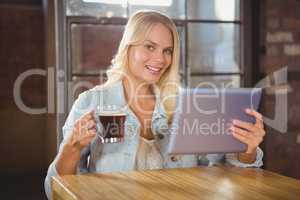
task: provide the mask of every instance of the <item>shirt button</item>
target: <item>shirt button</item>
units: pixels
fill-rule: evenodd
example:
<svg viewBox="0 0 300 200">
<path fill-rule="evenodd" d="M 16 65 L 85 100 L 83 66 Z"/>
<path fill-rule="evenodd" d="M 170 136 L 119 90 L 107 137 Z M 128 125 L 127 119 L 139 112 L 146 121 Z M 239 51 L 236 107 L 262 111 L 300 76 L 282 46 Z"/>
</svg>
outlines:
<svg viewBox="0 0 300 200">
<path fill-rule="evenodd" d="M 155 113 L 155 117 L 156 119 L 160 119 L 161 117 L 162 116 L 158 113 Z"/>
<path fill-rule="evenodd" d="M 164 135 L 159 133 L 160 134 L 157 134 L 158 139 L 160 139 L 160 140 L 164 139 Z"/>
<path fill-rule="evenodd" d="M 171 156 L 171 158 L 170 158 L 172 162 L 174 162 L 178 161 L 177 157 L 175 156 Z"/>
</svg>

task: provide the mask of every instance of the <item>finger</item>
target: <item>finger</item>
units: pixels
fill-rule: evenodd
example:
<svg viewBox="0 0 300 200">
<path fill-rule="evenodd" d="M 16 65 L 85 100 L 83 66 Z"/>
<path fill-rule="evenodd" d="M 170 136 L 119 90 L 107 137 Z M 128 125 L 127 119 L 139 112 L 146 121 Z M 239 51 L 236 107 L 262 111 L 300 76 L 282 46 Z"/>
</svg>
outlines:
<svg viewBox="0 0 300 200">
<path fill-rule="evenodd" d="M 80 118 L 80 120 L 85 121 L 90 121 L 88 120 L 94 119 L 94 111 L 90 111 L 86 113 Z"/>
<path fill-rule="evenodd" d="M 247 114 L 251 115 L 251 116 L 255 117 L 256 120 L 255 125 L 256 123 L 259 127 L 263 127 L 263 118 L 261 114 L 256 111 L 252 109 L 250 109 L 249 108 L 245 110 Z"/>
<path fill-rule="evenodd" d="M 256 140 L 256 139 L 264 137 L 259 133 L 255 132 L 249 132 L 239 128 L 235 127 L 231 129 L 233 130 L 232 131 L 237 133 L 243 136 L 249 140 L 250 141 Z"/>
<path fill-rule="evenodd" d="M 84 134 L 87 130 L 96 126 L 96 123 L 94 119 L 91 119 L 87 120 L 83 118 L 80 120 L 79 121 L 77 127 L 78 129 L 80 134 Z"/>
<path fill-rule="evenodd" d="M 73 130 L 74 137 L 82 137 L 82 135 L 86 134 L 90 125 L 89 126 L 89 121 L 95 121 L 94 115 L 94 111 L 89 111 L 91 112 L 88 112 L 83 115 L 75 122 L 74 127 L 74 132 Z"/>
<path fill-rule="evenodd" d="M 79 118 L 76 122 L 74 127 L 78 130 L 78 132 L 82 129 L 87 126 L 88 121 L 83 118 Z"/>
<path fill-rule="evenodd" d="M 89 129 L 88 133 L 90 134 L 94 134 L 95 133 L 96 135 L 97 131 L 96 127 L 92 127 L 94 128 Z"/>
<path fill-rule="evenodd" d="M 92 128 L 93 125 L 92 122 L 88 121 L 81 120 L 79 123 L 77 130 L 78 128 L 78 135 L 77 133 L 78 137 L 80 137 L 81 138 L 88 133 L 89 128 Z"/>
<path fill-rule="evenodd" d="M 78 140 L 85 140 L 87 138 L 95 136 L 96 132 L 96 128 L 94 127 L 93 127 L 89 129 L 85 128 L 84 130 L 83 128 L 80 135 L 78 136 Z"/>
<path fill-rule="evenodd" d="M 81 121 L 79 120 L 77 120 L 74 125 L 73 132 L 73 137 L 78 137 L 81 133 L 81 126 L 82 128 Z"/>
<path fill-rule="evenodd" d="M 264 137 L 266 133 L 264 129 L 265 128 L 261 128 L 259 127 L 257 132 L 254 133 L 260 137 Z"/>
<path fill-rule="evenodd" d="M 254 131 L 249 132 L 240 128 L 236 127 L 232 127 L 231 130 L 236 132 L 246 137 L 251 140 L 253 139 L 262 138 L 265 136 L 265 132 L 264 129 L 260 128 L 256 128 L 256 130 Z"/>
<path fill-rule="evenodd" d="M 96 135 L 96 130 L 95 132 L 92 128 L 91 130 L 87 132 L 88 133 L 80 136 L 81 137 L 77 137 L 73 140 L 72 144 L 79 147 L 81 149 L 90 143 Z"/>
<path fill-rule="evenodd" d="M 87 125 L 87 129 L 95 128 L 96 126 L 96 122 L 93 120 L 89 120 L 91 121 L 88 121 Z"/>
<path fill-rule="evenodd" d="M 86 136 L 87 138 L 92 137 L 93 138 L 96 134 L 96 129 L 94 128 L 90 128 L 92 129 L 89 129 Z"/>
<path fill-rule="evenodd" d="M 264 128 L 264 124 L 263 121 L 256 118 L 255 126 L 256 126 L 263 129 Z"/>
<path fill-rule="evenodd" d="M 248 144 L 249 143 L 249 139 L 242 135 L 236 132 L 232 132 L 233 137 L 240 141 L 241 142 L 245 144 Z"/>
<path fill-rule="evenodd" d="M 248 145 L 255 146 L 257 146 L 262 142 L 263 138 L 262 136 L 258 134 L 245 131 L 245 130 L 234 127 L 232 132 L 233 133 L 238 136 L 240 136 L 244 138 Z"/>
<path fill-rule="evenodd" d="M 87 126 L 79 126 L 78 131 L 77 137 L 80 138 L 84 136 L 82 135 L 85 135 L 87 131 L 88 131 Z"/>
<path fill-rule="evenodd" d="M 90 134 L 82 139 L 80 143 L 83 145 L 81 146 L 86 146 L 87 145 L 95 138 L 96 134 L 95 132 L 91 132 Z"/>
<path fill-rule="evenodd" d="M 264 135 L 264 129 L 257 127 L 253 125 L 251 126 L 253 126 L 252 129 L 253 130 L 249 130 L 245 128 L 244 127 L 239 128 L 239 126 L 234 126 L 235 129 L 239 131 L 239 133 L 248 133 L 247 136 L 252 137 L 252 136 L 259 137 L 263 137 Z M 242 130 L 245 129 L 247 130 Z M 244 128 L 242 129 L 240 128 Z"/>
<path fill-rule="evenodd" d="M 252 109 L 248 108 L 245 110 L 247 114 L 251 115 L 260 120 L 262 120 L 263 119 L 261 114 L 258 112 Z"/>
<path fill-rule="evenodd" d="M 251 133 L 243 129 L 236 127 L 232 127 L 229 129 L 233 132 L 235 132 L 245 137 L 249 137 L 247 136 Z"/>
<path fill-rule="evenodd" d="M 233 120 L 232 122 L 234 126 L 236 126 L 247 130 L 253 132 L 255 131 L 256 127 L 251 123 L 246 122 L 238 120 Z"/>
</svg>

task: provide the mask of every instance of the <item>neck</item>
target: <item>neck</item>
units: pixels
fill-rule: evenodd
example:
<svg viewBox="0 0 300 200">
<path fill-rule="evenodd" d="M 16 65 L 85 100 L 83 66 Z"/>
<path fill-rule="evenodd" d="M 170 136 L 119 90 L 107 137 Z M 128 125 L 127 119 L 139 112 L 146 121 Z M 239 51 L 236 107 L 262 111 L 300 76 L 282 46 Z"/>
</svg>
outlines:
<svg viewBox="0 0 300 200">
<path fill-rule="evenodd" d="M 149 96 L 152 99 L 154 95 L 153 96 L 152 85 L 150 84 L 146 84 L 145 82 L 135 81 L 132 79 L 124 78 L 123 80 L 124 90 L 127 101 L 129 104 L 134 103 L 140 102 L 145 100 L 149 99 Z"/>
<path fill-rule="evenodd" d="M 123 80 L 124 88 L 129 95 L 132 96 L 136 96 L 151 95 L 153 94 L 152 89 L 152 85 L 144 82 L 138 81 L 132 79 L 124 78 Z"/>
</svg>

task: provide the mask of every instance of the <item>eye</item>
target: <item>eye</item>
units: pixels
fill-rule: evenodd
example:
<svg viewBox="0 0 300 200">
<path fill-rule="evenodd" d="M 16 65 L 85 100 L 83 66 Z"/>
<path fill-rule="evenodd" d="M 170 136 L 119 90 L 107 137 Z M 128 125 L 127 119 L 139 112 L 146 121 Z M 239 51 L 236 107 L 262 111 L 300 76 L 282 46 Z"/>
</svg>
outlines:
<svg viewBox="0 0 300 200">
<path fill-rule="evenodd" d="M 150 51 L 154 51 L 155 49 L 155 47 L 154 46 L 149 44 L 145 44 L 144 46 L 146 46 L 144 47 Z"/>
<path fill-rule="evenodd" d="M 168 55 L 172 55 L 173 51 L 172 49 L 165 49 L 164 52 L 165 53 Z"/>
</svg>

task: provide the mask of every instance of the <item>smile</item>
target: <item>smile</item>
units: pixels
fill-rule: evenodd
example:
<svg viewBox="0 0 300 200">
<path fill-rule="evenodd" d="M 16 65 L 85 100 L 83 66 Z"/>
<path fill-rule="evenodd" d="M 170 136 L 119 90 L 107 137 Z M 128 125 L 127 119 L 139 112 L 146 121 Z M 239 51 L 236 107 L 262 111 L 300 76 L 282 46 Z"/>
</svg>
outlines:
<svg viewBox="0 0 300 200">
<path fill-rule="evenodd" d="M 146 66 L 146 67 L 150 73 L 155 74 L 159 74 L 159 73 L 162 69 L 163 68 L 154 67 L 147 65 Z"/>
</svg>

